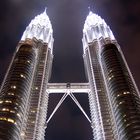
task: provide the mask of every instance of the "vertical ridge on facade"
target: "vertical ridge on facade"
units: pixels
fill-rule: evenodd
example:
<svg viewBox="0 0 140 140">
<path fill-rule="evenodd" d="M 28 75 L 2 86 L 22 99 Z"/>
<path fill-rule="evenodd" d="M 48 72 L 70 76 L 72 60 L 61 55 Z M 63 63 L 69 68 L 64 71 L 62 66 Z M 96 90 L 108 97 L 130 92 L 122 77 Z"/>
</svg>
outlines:
<svg viewBox="0 0 140 140">
<path fill-rule="evenodd" d="M 88 74 L 89 83 L 91 88 L 91 93 L 89 94 L 91 117 L 92 120 L 93 136 L 95 140 L 104 140 L 102 139 L 109 140 L 136 140 L 140 139 L 140 100 L 138 91 L 135 83 L 128 67 L 125 60 L 122 52 L 111 30 L 102 18 L 95 14 L 90 12 L 86 19 L 84 26 L 83 33 L 83 42 L 84 56 L 85 66 L 87 70 Z M 95 110 L 94 108 L 98 108 Z M 99 132 L 99 128 L 101 129 Z"/>
<path fill-rule="evenodd" d="M 48 81 L 50 77 L 50 73 L 52 60 L 53 56 L 52 52 L 53 46 L 53 39 L 52 34 L 53 32 L 52 28 L 51 23 L 45 11 L 43 13 L 35 17 L 27 27 L 18 45 L 2 85 L 1 87 L 0 106 L 0 139 L 3 140 L 43 140 L 44 138 L 46 126 L 46 120 L 48 101 L 48 95 L 46 91 Z"/>
</svg>

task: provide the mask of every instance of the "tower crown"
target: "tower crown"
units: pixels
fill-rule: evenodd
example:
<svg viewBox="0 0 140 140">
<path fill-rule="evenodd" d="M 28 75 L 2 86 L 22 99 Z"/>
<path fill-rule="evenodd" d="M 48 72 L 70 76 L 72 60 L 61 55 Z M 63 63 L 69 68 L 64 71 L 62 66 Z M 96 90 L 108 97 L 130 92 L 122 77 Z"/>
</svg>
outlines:
<svg viewBox="0 0 140 140">
<path fill-rule="evenodd" d="M 87 17 L 85 22 L 84 29 L 94 26 L 99 25 L 97 24 L 101 24 L 107 26 L 104 20 L 99 16 L 91 11 L 90 11 L 88 16 Z"/>
<path fill-rule="evenodd" d="M 86 19 L 85 22 L 83 30 L 83 44 L 85 45 L 83 45 L 85 48 L 86 44 L 93 42 L 95 40 L 97 40 L 102 37 L 102 38 L 106 39 L 104 38 L 108 38 L 112 40 L 115 40 L 115 38 L 110 28 L 102 18 L 96 14 L 90 11 L 89 14 Z"/>
<path fill-rule="evenodd" d="M 51 23 L 49 18 L 46 12 L 46 8 L 45 11 L 39 15 L 37 15 L 33 20 L 32 19 L 30 23 L 26 28 L 26 30 L 25 30 L 21 39 L 21 40 L 25 40 L 27 38 L 31 39 L 33 38 L 37 38 L 35 39 L 41 40 L 45 43 L 46 43 L 50 44 L 48 43 L 53 42 L 53 36 L 52 38 L 53 31 Z"/>
</svg>

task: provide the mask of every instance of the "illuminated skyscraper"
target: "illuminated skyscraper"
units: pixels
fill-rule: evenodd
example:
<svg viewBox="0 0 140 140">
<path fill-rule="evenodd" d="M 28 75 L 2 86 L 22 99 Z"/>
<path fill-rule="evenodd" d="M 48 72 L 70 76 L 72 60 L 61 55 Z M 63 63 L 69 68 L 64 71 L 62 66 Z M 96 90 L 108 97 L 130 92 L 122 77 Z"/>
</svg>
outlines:
<svg viewBox="0 0 140 140">
<path fill-rule="evenodd" d="M 140 102 L 139 93 L 132 76 L 123 55 L 119 45 L 114 37 L 112 32 L 109 27 L 101 17 L 91 12 L 90 12 L 86 19 L 83 31 L 83 38 L 84 60 L 90 87 L 91 91 L 89 94 L 89 98 L 91 115 L 91 125 L 93 129 L 93 135 L 95 140 L 136 140 L 140 139 Z"/>
<path fill-rule="evenodd" d="M 72 99 L 82 112 L 91 125 L 93 132 L 93 140 L 140 140 L 140 100 L 139 93 L 120 48 L 112 32 L 103 19 L 97 15 L 90 12 L 86 19 L 83 31 L 83 47 L 85 68 L 89 82 L 87 83 L 48 83 L 50 75 L 53 56 L 53 35 L 52 37 L 53 30 L 49 19 L 45 11 L 43 13 L 34 18 L 26 29 L 17 47 L 7 72 L 0 90 L 0 140 L 43 140 L 47 125 L 59 107 L 68 96 Z M 48 102 L 48 96 L 52 93 L 64 93 L 64 94 L 46 121 Z M 88 116 L 76 98 L 73 93 L 84 93 L 88 94 L 91 117 Z"/>
<path fill-rule="evenodd" d="M 50 21 L 45 11 L 40 15 L 34 18 L 26 29 L 17 47 L 3 82 L 1 87 L 0 104 L 0 139 L 3 140 L 33 140 L 31 139 L 41 140 L 44 138 L 45 130 L 46 126 L 45 126 L 47 110 L 48 99 L 48 95 L 46 92 L 46 88 L 49 77 L 51 70 L 51 65 L 53 56 L 52 51 L 53 40 L 52 33 L 52 29 Z"/>
</svg>

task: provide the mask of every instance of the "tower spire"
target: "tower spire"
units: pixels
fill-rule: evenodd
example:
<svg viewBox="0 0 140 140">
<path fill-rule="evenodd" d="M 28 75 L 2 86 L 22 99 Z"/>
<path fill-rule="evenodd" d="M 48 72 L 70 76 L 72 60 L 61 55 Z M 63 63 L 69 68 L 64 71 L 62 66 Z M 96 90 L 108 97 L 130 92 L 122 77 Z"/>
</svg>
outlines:
<svg viewBox="0 0 140 140">
<path fill-rule="evenodd" d="M 45 7 L 44 13 L 47 13 L 47 7 Z"/>
<path fill-rule="evenodd" d="M 91 11 L 90 5 L 88 8 L 89 12 Z"/>
<path fill-rule="evenodd" d="M 27 38 L 31 38 L 29 39 L 35 38 L 41 40 L 46 43 L 48 43 L 50 38 L 53 39 L 52 36 L 52 34 L 53 32 L 51 23 L 46 11 L 47 8 L 45 8 L 44 12 L 39 15 L 38 15 L 32 20 L 31 20 L 30 24 L 29 24 L 24 32 L 22 37 L 21 40 L 25 40 Z"/>
<path fill-rule="evenodd" d="M 104 20 L 104 19 L 101 18 L 101 17 L 94 13 L 90 10 L 88 15 L 85 21 L 83 32 L 85 36 L 86 34 L 87 38 L 87 43 L 89 43 L 96 39 L 99 39 L 100 37 L 105 38 L 110 38 L 111 40 L 115 40 L 115 38 L 112 32 L 109 27 Z"/>
</svg>

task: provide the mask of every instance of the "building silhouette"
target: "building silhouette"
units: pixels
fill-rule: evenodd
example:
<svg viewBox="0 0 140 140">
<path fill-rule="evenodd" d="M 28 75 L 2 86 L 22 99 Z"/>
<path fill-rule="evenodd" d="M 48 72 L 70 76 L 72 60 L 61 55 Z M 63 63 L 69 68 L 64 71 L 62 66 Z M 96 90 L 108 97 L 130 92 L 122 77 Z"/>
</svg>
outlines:
<svg viewBox="0 0 140 140">
<path fill-rule="evenodd" d="M 53 57 L 53 32 L 51 23 L 45 11 L 43 13 L 35 17 L 27 27 L 16 49 L 0 89 L 0 140 L 43 140 L 48 123 L 51 119 L 57 110 L 69 95 L 82 112 L 89 122 L 93 131 L 93 140 L 140 140 L 140 99 L 139 92 L 129 69 L 119 45 L 109 27 L 101 17 L 91 12 L 90 12 L 85 21 L 83 32 L 83 55 L 86 73 L 89 83 L 48 83 L 51 73 L 51 69 Z M 64 94 L 47 120 L 48 96 L 53 93 L 64 93 Z M 73 93 L 84 93 L 88 94 L 90 111 L 91 115 L 89 117 L 76 98 Z"/>
<path fill-rule="evenodd" d="M 140 102 L 139 93 L 133 78 L 123 55 L 121 49 L 108 25 L 107 25 L 103 19 L 97 15 L 90 12 L 85 22 L 83 33 L 83 38 L 84 60 L 90 87 L 91 91 L 89 94 L 90 107 L 91 115 L 91 125 L 93 129 L 93 133 L 94 139 L 101 140 L 107 139 L 108 140 L 136 140 L 140 139 L 140 105 L 139 107 Z"/>
<path fill-rule="evenodd" d="M 42 14 L 36 17 L 31 22 L 24 32 L 20 42 L 17 47 L 6 75 L 1 87 L 0 108 L 0 139 L 5 140 L 16 140 L 25 139 L 27 140 L 32 139 L 36 139 L 40 140 L 44 138 L 45 128 L 46 128 L 45 124 L 47 111 L 48 95 L 46 93 L 46 89 L 48 81 L 50 75 L 52 59 L 53 58 L 52 51 L 53 38 L 52 35 L 52 29 L 50 21 L 45 11 Z"/>
</svg>

